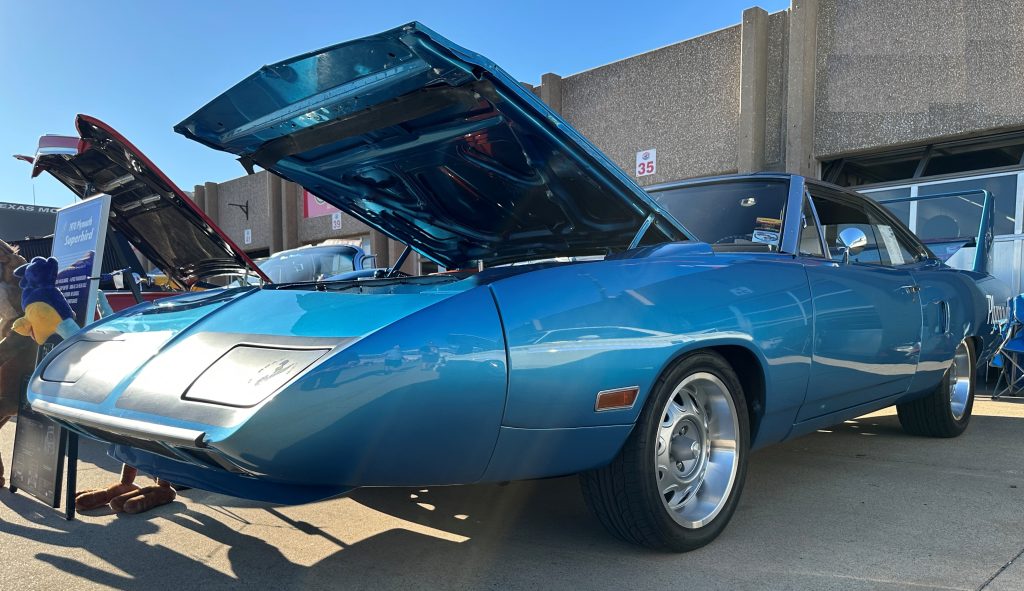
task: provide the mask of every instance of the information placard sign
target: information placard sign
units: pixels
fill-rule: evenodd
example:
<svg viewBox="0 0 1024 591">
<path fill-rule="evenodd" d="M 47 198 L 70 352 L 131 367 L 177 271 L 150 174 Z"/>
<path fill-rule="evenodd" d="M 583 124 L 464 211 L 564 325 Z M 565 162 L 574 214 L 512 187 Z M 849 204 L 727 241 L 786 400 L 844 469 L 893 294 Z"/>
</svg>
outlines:
<svg viewBox="0 0 1024 591">
<path fill-rule="evenodd" d="M 94 320 L 99 287 L 99 280 L 109 216 L 110 200 L 109 195 L 101 195 L 64 208 L 57 213 L 52 255 L 58 262 L 56 285 L 68 302 L 79 325 L 84 326 Z M 69 453 L 69 489 L 74 487 L 73 469 L 77 450 L 75 438 L 56 423 L 22 405 L 17 418 L 10 489 L 24 491 L 53 507 L 59 507 L 63 476 L 65 445 Z M 69 493 L 67 516 L 73 515 Z"/>
<path fill-rule="evenodd" d="M 59 507 L 64 461 L 64 450 L 67 434 L 65 430 L 49 419 L 32 411 L 26 407 L 22 407 L 18 413 L 15 437 L 15 444 L 11 472 L 11 485 L 26 492 L 52 507 Z"/>
<path fill-rule="evenodd" d="M 110 204 L 110 196 L 100 195 L 61 209 L 57 214 L 52 255 L 58 262 L 58 275 L 56 286 L 64 295 L 75 314 L 75 320 L 81 326 L 91 323 L 95 317 L 95 313 Z"/>
</svg>

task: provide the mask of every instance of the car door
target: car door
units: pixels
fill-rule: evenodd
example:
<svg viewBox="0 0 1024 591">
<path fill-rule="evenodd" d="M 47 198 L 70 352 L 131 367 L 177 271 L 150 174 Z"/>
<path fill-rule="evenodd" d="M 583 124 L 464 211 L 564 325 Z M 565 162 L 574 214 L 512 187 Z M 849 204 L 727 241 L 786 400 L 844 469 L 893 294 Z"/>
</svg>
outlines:
<svg viewBox="0 0 1024 591">
<path fill-rule="evenodd" d="M 814 313 L 812 366 L 806 398 L 798 416 L 798 422 L 826 415 L 906 392 L 915 374 L 919 360 L 922 321 L 918 287 L 909 266 L 916 262 L 900 251 L 894 239 L 893 220 L 880 215 L 865 198 L 808 182 L 809 195 L 826 248 L 820 257 L 802 256 L 811 291 Z M 839 233 L 846 228 L 857 228 L 864 232 L 868 244 L 844 261 L 838 240 Z"/>
</svg>

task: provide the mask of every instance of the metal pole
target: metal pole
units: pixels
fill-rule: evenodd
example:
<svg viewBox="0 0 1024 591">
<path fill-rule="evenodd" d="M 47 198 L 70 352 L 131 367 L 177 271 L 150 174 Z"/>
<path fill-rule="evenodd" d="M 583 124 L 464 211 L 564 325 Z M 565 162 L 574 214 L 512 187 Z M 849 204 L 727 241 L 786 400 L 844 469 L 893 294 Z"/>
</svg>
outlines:
<svg viewBox="0 0 1024 591">
<path fill-rule="evenodd" d="M 65 519 L 69 521 L 74 520 L 76 511 L 75 500 L 77 485 L 77 474 L 78 448 L 79 441 L 78 434 L 71 431 L 66 430 L 67 434 L 66 450 L 67 474 L 65 501 Z"/>
<path fill-rule="evenodd" d="M 386 276 L 388 278 L 394 276 L 400 269 L 409 255 L 412 251 L 411 246 L 406 246 L 405 250 L 404 250 Z"/>
</svg>

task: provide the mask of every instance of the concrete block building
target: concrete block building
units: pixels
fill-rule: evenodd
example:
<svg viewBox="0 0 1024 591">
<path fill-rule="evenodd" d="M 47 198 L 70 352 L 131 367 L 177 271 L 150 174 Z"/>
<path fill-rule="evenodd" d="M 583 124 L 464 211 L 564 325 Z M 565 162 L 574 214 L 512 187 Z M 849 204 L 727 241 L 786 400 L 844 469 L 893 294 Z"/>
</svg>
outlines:
<svg viewBox="0 0 1024 591">
<path fill-rule="evenodd" d="M 1024 0 L 793 0 L 789 9 L 771 14 L 754 6 L 737 15 L 739 24 L 569 76 L 547 73 L 532 90 L 627 171 L 633 174 L 638 151 L 657 149 L 657 173 L 637 179 L 644 187 L 699 176 L 766 170 L 790 171 L 856 188 L 879 199 L 982 188 L 993 192 L 996 214 L 995 271 L 1019 293 L 1024 246 L 1024 40 Z M 402 248 L 343 214 L 317 214 L 302 189 L 264 172 L 224 183 L 196 186 L 195 198 L 237 241 L 258 256 L 329 238 L 351 240 L 376 253 L 381 264 L 395 259 Z M 953 217 L 968 227 L 980 204 L 967 199 Z M 915 231 L 929 222 L 928 212 L 912 210 L 904 217 Z M 413 257 L 407 270 L 431 270 L 429 263 Z"/>
</svg>

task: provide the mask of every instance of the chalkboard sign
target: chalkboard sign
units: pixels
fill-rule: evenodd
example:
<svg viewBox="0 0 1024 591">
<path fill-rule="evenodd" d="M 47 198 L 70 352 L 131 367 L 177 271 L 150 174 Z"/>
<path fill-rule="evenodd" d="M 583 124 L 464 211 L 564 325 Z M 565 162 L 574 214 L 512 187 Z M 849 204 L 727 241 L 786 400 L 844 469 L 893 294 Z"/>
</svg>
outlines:
<svg viewBox="0 0 1024 591">
<path fill-rule="evenodd" d="M 64 453 L 67 434 L 65 430 L 48 418 L 33 411 L 24 405 L 18 412 L 10 485 L 13 490 L 23 490 L 33 496 L 54 508 L 59 507 L 63 481 Z"/>
</svg>

